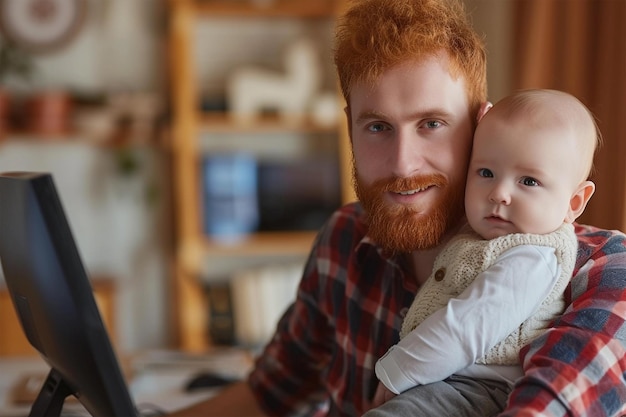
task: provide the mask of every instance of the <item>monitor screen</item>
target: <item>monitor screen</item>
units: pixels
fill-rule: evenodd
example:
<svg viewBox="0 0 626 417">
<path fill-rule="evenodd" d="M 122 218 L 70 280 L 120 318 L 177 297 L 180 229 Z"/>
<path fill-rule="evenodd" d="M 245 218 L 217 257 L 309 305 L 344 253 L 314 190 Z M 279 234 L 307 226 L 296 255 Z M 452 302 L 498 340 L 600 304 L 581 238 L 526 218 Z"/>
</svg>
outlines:
<svg viewBox="0 0 626 417">
<path fill-rule="evenodd" d="M 51 175 L 44 173 L 21 173 L 0 173 L 0 259 L 7 287 L 28 342 L 41 354 L 51 369 L 31 409 L 31 415 L 52 416 L 60 414 L 65 400 L 69 395 L 75 396 L 92 416 L 132 416 L 137 414 L 94 298 L 90 282 L 80 257 Z"/>
</svg>

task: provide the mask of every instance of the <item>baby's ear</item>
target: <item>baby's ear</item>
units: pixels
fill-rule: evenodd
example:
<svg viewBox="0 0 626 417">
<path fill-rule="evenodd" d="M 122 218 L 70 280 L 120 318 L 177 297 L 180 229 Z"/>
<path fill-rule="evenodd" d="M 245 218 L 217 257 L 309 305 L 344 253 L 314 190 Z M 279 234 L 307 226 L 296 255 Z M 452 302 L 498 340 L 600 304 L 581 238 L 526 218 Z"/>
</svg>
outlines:
<svg viewBox="0 0 626 417">
<path fill-rule="evenodd" d="M 574 222 L 583 212 L 585 210 L 586 206 L 589 201 L 595 190 L 595 184 L 591 181 L 583 181 L 578 187 L 575 193 L 571 197 L 569 206 L 567 214 L 564 222 L 570 223 Z"/>
</svg>

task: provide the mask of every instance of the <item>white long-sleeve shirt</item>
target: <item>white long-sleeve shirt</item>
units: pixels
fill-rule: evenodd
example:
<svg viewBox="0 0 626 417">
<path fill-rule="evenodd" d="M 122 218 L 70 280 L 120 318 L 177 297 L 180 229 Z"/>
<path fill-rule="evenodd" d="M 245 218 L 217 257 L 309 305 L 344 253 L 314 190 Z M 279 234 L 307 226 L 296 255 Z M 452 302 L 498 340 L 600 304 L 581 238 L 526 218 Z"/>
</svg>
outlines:
<svg viewBox="0 0 626 417">
<path fill-rule="evenodd" d="M 553 248 L 545 246 L 523 245 L 509 249 L 487 270 L 483 272 L 456 298 L 451 299 L 446 306 L 429 315 L 422 323 L 388 351 L 376 364 L 375 370 L 378 378 L 389 390 L 398 394 L 414 386 L 440 381 L 453 374 L 461 374 L 478 378 L 500 379 L 512 384 L 522 373 L 520 366 L 494 365 L 480 365 L 473 363 L 493 346 L 505 338 L 535 312 L 557 282 L 561 271 Z"/>
</svg>

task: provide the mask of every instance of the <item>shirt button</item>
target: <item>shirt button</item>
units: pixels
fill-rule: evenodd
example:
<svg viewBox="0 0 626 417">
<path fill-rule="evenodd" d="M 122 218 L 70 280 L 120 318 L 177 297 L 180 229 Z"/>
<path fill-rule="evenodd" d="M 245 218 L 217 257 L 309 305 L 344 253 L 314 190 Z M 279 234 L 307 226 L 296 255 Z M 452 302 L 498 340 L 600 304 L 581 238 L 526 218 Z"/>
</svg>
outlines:
<svg viewBox="0 0 626 417">
<path fill-rule="evenodd" d="M 437 282 L 439 282 L 443 280 L 445 276 L 445 272 L 446 272 L 445 268 L 439 268 L 435 273 L 434 277 Z"/>
</svg>

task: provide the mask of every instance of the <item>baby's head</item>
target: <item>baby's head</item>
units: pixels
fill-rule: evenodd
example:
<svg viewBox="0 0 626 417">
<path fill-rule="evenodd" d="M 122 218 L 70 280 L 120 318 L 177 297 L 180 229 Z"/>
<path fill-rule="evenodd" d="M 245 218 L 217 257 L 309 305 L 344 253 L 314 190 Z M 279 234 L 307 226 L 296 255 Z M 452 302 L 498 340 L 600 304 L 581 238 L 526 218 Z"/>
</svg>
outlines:
<svg viewBox="0 0 626 417">
<path fill-rule="evenodd" d="M 503 99 L 487 112 L 478 124 L 475 134 L 468 175 L 465 199 L 466 213 L 470 226 L 483 237 L 488 239 L 511 233 L 533 233 L 542 234 L 554 231 L 564 222 L 571 223 L 582 213 L 596 187 L 588 178 L 592 169 L 594 152 L 599 143 L 600 137 L 593 115 L 578 99 L 567 93 L 551 90 L 524 90 Z"/>
</svg>

